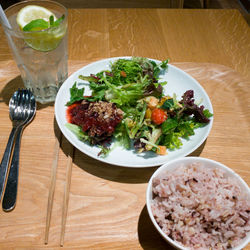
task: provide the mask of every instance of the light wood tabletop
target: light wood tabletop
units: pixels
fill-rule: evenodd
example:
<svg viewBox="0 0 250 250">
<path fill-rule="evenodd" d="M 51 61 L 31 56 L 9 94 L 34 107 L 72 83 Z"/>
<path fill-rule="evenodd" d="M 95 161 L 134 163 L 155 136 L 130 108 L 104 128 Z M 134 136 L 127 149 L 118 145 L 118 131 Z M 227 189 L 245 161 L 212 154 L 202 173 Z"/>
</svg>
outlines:
<svg viewBox="0 0 250 250">
<path fill-rule="evenodd" d="M 250 50 L 250 28 L 239 12 L 235 10 L 142 9 L 69 9 L 69 28 L 68 45 L 70 74 L 87 64 L 103 58 L 122 56 L 139 56 L 162 60 L 169 58 L 171 63 L 193 76 L 203 87 L 212 101 L 214 112 L 214 122 L 213 127 L 206 141 L 191 155 L 209 158 L 220 162 L 231 168 L 241 176 L 249 186 L 250 182 Z M 69 188 L 69 201 L 64 238 L 64 248 L 73 249 L 173 249 L 159 235 L 150 220 L 146 207 L 146 191 L 148 180 L 157 168 L 129 168 L 110 165 L 91 158 L 72 147 L 59 130 L 54 117 L 54 105 L 39 105 L 35 119 L 24 131 L 21 144 L 18 195 L 16 207 L 12 212 L 6 213 L 0 210 L 0 249 L 53 249 L 60 248 L 60 239 L 65 188 Z M 19 72 L 10 53 L 2 27 L 0 27 L 0 151 L 2 156 L 11 130 L 8 105 L 9 100 L 15 90 L 23 86 Z M 60 141 L 54 198 L 47 246 L 44 244 L 47 206 L 52 166 L 55 155 L 56 140 Z M 72 156 L 72 176 L 66 173 Z M 71 179 L 71 186 L 66 185 L 67 176 Z"/>
</svg>

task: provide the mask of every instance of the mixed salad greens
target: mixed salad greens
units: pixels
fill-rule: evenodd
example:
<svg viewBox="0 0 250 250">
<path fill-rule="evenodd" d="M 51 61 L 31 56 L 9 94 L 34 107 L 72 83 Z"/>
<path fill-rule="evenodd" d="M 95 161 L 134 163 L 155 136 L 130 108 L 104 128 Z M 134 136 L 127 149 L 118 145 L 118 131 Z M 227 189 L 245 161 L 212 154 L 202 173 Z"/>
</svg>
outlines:
<svg viewBox="0 0 250 250">
<path fill-rule="evenodd" d="M 168 66 L 168 60 L 162 62 L 158 64 L 154 61 L 144 58 L 138 57 L 134 57 L 130 59 L 119 59 L 110 64 L 110 70 L 104 70 L 98 73 L 87 76 L 80 75 L 79 79 L 87 81 L 92 92 L 91 96 L 84 96 L 85 89 L 77 87 L 76 81 L 70 90 L 70 101 L 65 105 L 70 106 L 83 100 L 94 102 L 104 101 L 114 103 L 117 107 L 123 111 L 123 117 L 121 122 L 117 125 L 113 134 L 116 143 L 128 149 L 134 148 L 139 153 L 146 151 L 153 151 L 161 155 L 167 154 L 167 150 L 172 150 L 179 149 L 182 145 L 182 138 L 186 139 L 195 134 L 195 129 L 205 126 L 209 123 L 209 119 L 212 115 L 209 110 L 195 103 L 193 90 L 189 90 L 183 93 L 182 99 L 178 101 L 176 95 L 168 96 L 163 93 L 163 87 L 168 82 L 160 82 L 160 75 L 166 71 Z M 91 141 L 87 133 L 85 132 L 78 125 L 67 123 L 66 127 L 76 134 L 78 138 L 84 141 Z M 102 155 L 107 155 L 111 150 L 109 142 L 100 144 Z"/>
</svg>

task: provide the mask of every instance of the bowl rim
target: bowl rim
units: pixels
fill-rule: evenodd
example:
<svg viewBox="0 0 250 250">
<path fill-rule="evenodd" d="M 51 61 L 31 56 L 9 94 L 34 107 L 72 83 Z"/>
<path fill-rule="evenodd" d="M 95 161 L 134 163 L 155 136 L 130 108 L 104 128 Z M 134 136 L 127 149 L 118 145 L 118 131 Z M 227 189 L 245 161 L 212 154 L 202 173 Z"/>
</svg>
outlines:
<svg viewBox="0 0 250 250">
<path fill-rule="evenodd" d="M 173 246 L 178 249 L 185 250 L 189 249 L 188 248 L 184 246 L 173 240 L 169 237 L 163 232 L 153 216 L 150 204 L 151 200 L 152 190 L 152 182 L 153 178 L 163 171 L 166 171 L 168 167 L 179 162 L 180 163 L 186 163 L 197 162 L 210 163 L 210 167 L 218 167 L 224 170 L 232 176 L 235 176 L 237 179 L 246 190 L 250 197 L 250 189 L 246 182 L 242 179 L 242 177 L 233 170 L 225 165 L 217 161 L 207 158 L 192 156 L 189 157 L 181 157 L 170 161 L 165 163 L 158 168 L 151 176 L 147 186 L 146 195 L 146 205 L 149 216 L 153 224 L 162 237 Z M 231 249 L 232 250 L 240 250 L 244 248 L 250 241 L 250 232 L 249 232 L 241 244 L 236 247 Z M 180 166 L 176 166 L 177 169 Z"/>
</svg>

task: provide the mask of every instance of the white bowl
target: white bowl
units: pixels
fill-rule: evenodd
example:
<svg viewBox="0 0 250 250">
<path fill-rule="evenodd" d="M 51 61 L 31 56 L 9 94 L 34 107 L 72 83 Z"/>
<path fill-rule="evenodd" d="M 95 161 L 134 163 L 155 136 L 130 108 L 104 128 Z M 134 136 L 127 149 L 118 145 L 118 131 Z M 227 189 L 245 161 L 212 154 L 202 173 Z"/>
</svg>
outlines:
<svg viewBox="0 0 250 250">
<path fill-rule="evenodd" d="M 184 166 L 188 165 L 195 162 L 200 163 L 206 165 L 206 167 L 211 168 L 218 168 L 224 170 L 227 176 L 236 178 L 239 184 L 239 185 L 245 194 L 250 200 L 250 190 L 248 186 L 242 178 L 236 173 L 231 169 L 220 163 L 213 160 L 208 159 L 199 157 L 182 157 L 184 158 L 179 158 L 168 162 L 163 165 L 156 170 L 150 179 L 148 185 L 146 195 L 146 202 L 147 208 L 150 218 L 154 225 L 157 230 L 164 239 L 173 246 L 178 249 L 186 250 L 189 249 L 181 245 L 177 242 L 173 240 L 164 233 L 156 221 L 152 213 L 151 206 L 151 202 L 153 197 L 152 188 L 152 180 L 161 173 L 166 171 L 172 171 L 184 164 Z M 235 250 L 239 250 L 244 248 L 250 241 L 250 233 L 247 234 L 247 235 L 240 245 L 234 248 L 231 249 Z"/>
</svg>

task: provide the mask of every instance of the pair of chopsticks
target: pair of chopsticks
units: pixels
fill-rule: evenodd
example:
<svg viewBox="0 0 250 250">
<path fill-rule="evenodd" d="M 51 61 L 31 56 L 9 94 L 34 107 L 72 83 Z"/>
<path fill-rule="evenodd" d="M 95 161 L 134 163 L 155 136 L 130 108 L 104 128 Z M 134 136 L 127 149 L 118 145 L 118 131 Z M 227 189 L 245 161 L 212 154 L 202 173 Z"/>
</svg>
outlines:
<svg viewBox="0 0 250 250">
<path fill-rule="evenodd" d="M 52 165 L 51 174 L 50 186 L 49 191 L 48 201 L 47 212 L 46 220 L 45 239 L 45 244 L 48 244 L 49 231 L 51 218 L 53 204 L 55 188 L 56 180 L 56 175 L 58 163 L 59 150 L 60 146 L 60 142 L 62 135 L 60 132 L 60 138 L 58 139 L 56 138 L 54 149 L 54 157 Z M 66 176 L 66 181 L 65 185 L 63 203 L 62 216 L 61 227 L 60 242 L 60 246 L 63 246 L 64 243 L 64 239 L 66 222 L 67 213 L 68 209 L 69 195 L 71 180 L 72 169 L 73 147 L 74 146 L 70 146 L 70 151 L 68 155 L 67 165 Z"/>
</svg>

